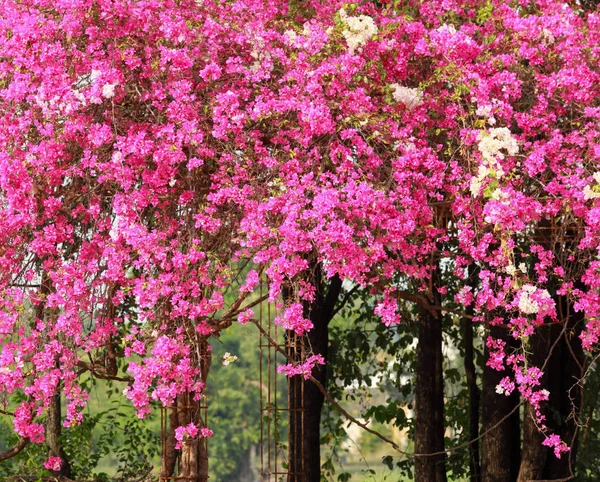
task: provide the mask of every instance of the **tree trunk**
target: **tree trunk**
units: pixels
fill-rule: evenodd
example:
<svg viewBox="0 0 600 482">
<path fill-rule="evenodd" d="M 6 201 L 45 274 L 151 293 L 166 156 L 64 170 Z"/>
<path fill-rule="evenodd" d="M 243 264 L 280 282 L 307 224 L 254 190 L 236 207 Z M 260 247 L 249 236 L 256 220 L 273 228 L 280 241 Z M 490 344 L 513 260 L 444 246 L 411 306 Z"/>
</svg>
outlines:
<svg viewBox="0 0 600 482">
<path fill-rule="evenodd" d="M 474 357 L 473 336 L 473 323 L 471 319 L 463 318 L 462 323 L 462 327 L 464 348 L 464 367 L 466 376 L 469 401 L 469 440 L 476 440 L 479 436 L 479 422 L 480 392 L 477 381 Z M 469 456 L 470 478 L 470 482 L 481 482 L 481 473 L 479 441 L 475 441 L 469 447 Z"/>
<path fill-rule="evenodd" d="M 183 444 L 178 460 L 178 468 L 176 480 L 195 482 L 206 482 L 208 479 L 208 463 L 207 442 L 205 438 L 197 437 Z M 187 394 L 182 394 L 177 396 L 177 426 L 185 426 L 192 422 L 200 429 L 205 427 L 201 412 L 200 402 L 193 401 L 192 396 Z M 163 461 L 163 467 L 167 466 Z"/>
<path fill-rule="evenodd" d="M 47 418 L 45 426 L 45 437 L 50 457 L 60 457 L 62 460 L 60 470 L 55 473 L 67 477 L 71 477 L 71 467 L 63 448 L 60 439 L 62 427 L 61 402 L 61 389 L 62 383 L 59 381 L 56 388 L 57 393 L 52 397 L 48 406 Z M 54 316 L 57 310 L 52 310 L 48 313 L 46 308 L 45 301 L 47 297 L 53 290 L 52 281 L 45 270 L 42 274 L 40 292 L 42 296 L 42 300 L 36 308 L 36 319 L 46 321 L 49 316 Z M 57 358 L 55 358 L 55 368 L 60 370 L 60 364 Z"/>
<path fill-rule="evenodd" d="M 178 418 L 176 405 L 166 409 L 167 411 L 168 420 L 165 421 L 167 430 L 166 438 L 163 443 L 162 452 L 161 469 L 160 478 L 166 478 L 174 475 L 178 456 L 178 453 L 175 448 L 176 442 L 174 428 L 178 426 Z"/>
<path fill-rule="evenodd" d="M 324 396 L 314 383 L 308 380 L 304 380 L 302 376 L 289 377 L 288 383 L 289 389 L 290 430 L 289 439 L 289 471 L 288 482 L 319 482 L 321 476 L 320 445 L 320 432 L 321 414 L 324 402 Z M 321 278 L 321 266 L 315 268 L 315 274 L 317 291 L 315 301 L 309 305 L 305 306 L 305 315 L 310 319 L 314 326 L 298 343 L 302 344 L 309 353 L 322 355 L 326 365 L 317 365 L 312 372 L 312 376 L 326 387 L 326 369 L 328 357 L 328 326 L 335 313 L 334 308 L 341 292 L 342 280 L 336 276 L 329 281 L 325 295 Z M 293 338 L 294 334 L 288 334 L 288 338 Z"/>
<path fill-rule="evenodd" d="M 160 478 L 165 481 L 170 477 L 187 482 L 208 482 L 208 443 L 207 439 L 199 436 L 183 443 L 180 452 L 175 449 L 176 440 L 175 435 L 176 428 L 193 423 L 200 429 L 205 428 L 205 408 L 202 400 L 194 402 L 192 394 L 187 393 L 177 395 L 174 405 L 168 408 L 168 417 L 167 432 L 163 447 Z M 203 354 L 201 360 L 195 360 L 200 368 L 201 376 L 206 388 L 207 376 L 210 368 L 211 360 L 207 341 L 202 339 L 198 351 Z"/>
<path fill-rule="evenodd" d="M 442 323 L 441 317 L 436 313 L 422 309 L 419 326 L 416 367 L 414 451 L 418 454 L 427 454 L 444 451 L 444 388 L 443 384 Z M 415 482 L 447 482 L 445 461 L 446 457 L 444 453 L 436 456 L 421 456 L 415 457 Z M 439 284 L 439 274 L 436 269 L 432 276 L 432 289 L 431 297 L 432 305 L 439 306 L 441 302 L 437 288 Z"/>
<path fill-rule="evenodd" d="M 70 477 L 71 475 L 71 467 L 61 444 L 60 439 L 62 425 L 61 406 L 61 397 L 60 392 L 53 396 L 48 407 L 48 416 L 46 424 L 46 434 L 45 432 L 46 441 L 49 451 L 49 456 L 60 457 L 62 460 L 60 470 L 56 472 L 61 476 Z"/>
<path fill-rule="evenodd" d="M 482 439 L 482 481 L 511 482 L 517 480 L 520 463 L 520 417 L 518 409 L 496 427 L 492 428 L 511 412 L 519 404 L 519 397 L 516 389 L 509 397 L 496 393 L 496 386 L 507 373 L 497 371 L 485 365 L 483 372 L 482 423 L 482 431 L 487 432 Z M 490 327 L 490 336 L 496 339 L 503 339 L 509 348 L 515 344 L 514 340 L 503 327 Z M 485 354 L 485 359 L 490 358 L 486 347 Z"/>
<path fill-rule="evenodd" d="M 208 481 L 209 475 L 208 442 L 208 438 L 199 438 L 198 445 L 198 453 L 197 457 L 198 463 L 198 473 L 200 477 L 200 481 L 204 482 Z M 201 351 L 203 355 L 199 362 L 201 373 L 201 377 L 204 384 L 204 390 L 206 390 L 209 372 L 212 360 L 210 348 L 208 341 L 204 341 L 201 347 Z M 206 428 L 206 424 L 207 408 L 200 408 L 197 414 L 198 423 L 200 428 Z M 204 403 L 206 406 L 206 396 L 204 399 Z M 202 415 L 202 410 L 204 410 L 204 418 Z"/>
<path fill-rule="evenodd" d="M 544 437 L 540 432 L 535 422 L 535 415 L 533 407 L 529 404 L 526 404 L 523 422 L 523 448 L 519 473 L 517 482 L 527 482 L 542 479 L 544 468 L 548 455 L 548 448 L 542 445 Z"/>
<path fill-rule="evenodd" d="M 548 448 L 541 445 L 545 437 L 540 432 L 535 421 L 535 415 L 533 407 L 528 403 L 525 408 L 523 422 L 523 439 L 521 459 L 521 463 L 518 478 L 518 482 L 526 482 L 533 480 L 541 479 L 548 455 Z M 537 328 L 534 334 L 530 337 L 530 341 L 528 361 L 534 366 L 542 367 L 549 353 L 549 350 L 553 340 L 550 333 L 550 325 L 544 325 Z M 547 386 L 548 376 L 545 374 L 541 381 L 543 387 Z"/>
<path fill-rule="evenodd" d="M 558 460 L 553 453 L 549 454 L 543 476 L 547 479 L 559 479 L 571 476 L 576 464 L 578 437 L 578 430 L 576 422 L 580 417 L 582 398 L 582 387 L 576 384 L 583 376 L 584 354 L 579 337 L 584 321 L 583 312 L 574 312 L 571 302 L 565 296 L 559 296 L 557 302 L 557 306 L 559 317 L 566 325 L 566 330 L 562 335 L 562 325 L 554 325 L 552 329 L 554 333 L 553 339 L 560 338 L 553 352 L 546 371 L 551 375 L 549 403 L 555 413 L 555 417 L 548 417 L 548 426 L 556 433 L 572 448 Z M 582 289 L 581 285 L 575 287 Z"/>
<path fill-rule="evenodd" d="M 173 431 L 178 427 L 182 427 L 188 425 L 191 421 L 192 415 L 188 405 L 188 399 L 187 394 L 181 394 L 176 396 L 177 427 L 172 427 Z M 185 478 L 189 477 L 190 469 L 190 447 L 189 443 L 184 441 L 178 457 L 178 471 L 177 475 L 180 477 Z"/>
<path fill-rule="evenodd" d="M 305 425 L 305 395 L 304 390 L 308 383 L 300 376 L 288 377 L 288 407 L 289 411 L 288 458 L 288 482 L 304 482 L 311 479 L 305 478 L 307 466 L 305 468 L 306 457 L 304 440 L 304 433 L 307 427 Z M 295 359 L 299 356 L 295 347 L 288 346 L 287 351 L 289 359 Z M 289 346 L 296 338 L 295 333 L 288 333 L 286 337 Z M 298 343 L 302 343 L 302 339 L 298 336 Z"/>
</svg>

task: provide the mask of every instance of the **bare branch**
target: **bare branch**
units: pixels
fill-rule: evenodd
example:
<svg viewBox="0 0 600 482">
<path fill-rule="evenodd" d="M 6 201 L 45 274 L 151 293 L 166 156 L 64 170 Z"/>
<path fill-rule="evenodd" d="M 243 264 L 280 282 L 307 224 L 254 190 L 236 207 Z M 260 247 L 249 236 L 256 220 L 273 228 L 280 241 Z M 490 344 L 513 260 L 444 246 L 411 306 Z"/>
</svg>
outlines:
<svg viewBox="0 0 600 482">
<path fill-rule="evenodd" d="M 95 378 L 101 379 L 117 381 L 129 383 L 135 380 L 131 377 L 120 377 L 111 375 L 106 373 L 105 367 L 98 365 L 101 369 L 101 371 L 97 371 L 97 365 L 92 363 L 88 363 L 81 360 L 76 363 L 78 367 L 83 368 L 77 373 L 80 375 L 88 370 Z"/>
<path fill-rule="evenodd" d="M 340 302 L 337 307 L 336 306 L 332 313 L 332 318 L 343 308 L 352 296 L 358 290 L 360 286 L 356 284 L 352 289 L 348 291 L 344 297 Z"/>
<path fill-rule="evenodd" d="M 29 440 L 25 438 L 20 438 L 16 444 L 10 449 L 4 452 L 0 453 L 0 462 L 11 458 L 17 455 L 26 447 L 29 442 Z"/>
</svg>

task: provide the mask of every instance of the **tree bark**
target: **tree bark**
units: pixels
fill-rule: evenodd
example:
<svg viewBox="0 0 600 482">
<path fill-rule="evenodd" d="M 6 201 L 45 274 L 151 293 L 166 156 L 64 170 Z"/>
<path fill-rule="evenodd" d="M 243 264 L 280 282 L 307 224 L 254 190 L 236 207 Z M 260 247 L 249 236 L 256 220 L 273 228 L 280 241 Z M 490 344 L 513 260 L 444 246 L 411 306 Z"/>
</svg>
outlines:
<svg viewBox="0 0 600 482">
<path fill-rule="evenodd" d="M 477 381 L 474 356 L 473 337 L 473 323 L 471 319 L 462 318 L 462 326 L 464 349 L 464 367 L 466 376 L 469 401 L 469 441 L 477 440 L 479 436 L 479 420 L 480 398 L 480 392 Z M 480 447 L 479 441 L 474 441 L 469 447 L 469 456 L 470 478 L 470 482 L 481 482 Z"/>
<path fill-rule="evenodd" d="M 46 444 L 49 450 L 49 456 L 58 457 L 62 459 L 60 470 L 56 472 L 61 476 L 71 477 L 71 467 L 61 444 L 60 438 L 62 426 L 61 403 L 61 389 L 62 383 L 59 381 L 56 388 L 57 393 L 52 396 L 48 407 L 46 424 L 45 425 L 45 434 Z M 47 313 L 45 302 L 46 298 L 52 291 L 52 281 L 45 270 L 42 275 L 40 291 L 42 296 L 42 300 L 36 308 L 36 319 L 44 321 L 50 316 L 54 315 L 56 310 L 51 310 Z M 60 362 L 55 358 L 55 368 L 60 370 Z"/>
<path fill-rule="evenodd" d="M 0 461 L 7 460 L 19 454 L 29 443 L 29 439 L 24 438 L 20 438 L 14 446 L 4 452 L 0 453 Z"/>
<path fill-rule="evenodd" d="M 321 477 L 320 442 L 320 433 L 321 414 L 324 402 L 324 396 L 316 385 L 300 376 L 295 376 L 288 379 L 289 393 L 290 426 L 289 443 L 289 471 L 288 482 L 319 482 Z M 305 306 L 305 315 L 313 322 L 313 327 L 300 341 L 308 352 L 322 355 L 326 365 L 317 365 L 312 372 L 313 377 L 326 387 L 326 369 L 328 358 L 329 324 L 334 315 L 335 305 L 341 292 L 342 280 L 336 276 L 327 283 L 327 293 L 323 287 L 321 268 L 318 264 L 315 268 L 315 284 L 317 291 L 315 300 L 310 304 Z M 289 333 L 287 337 L 294 337 Z"/>
<path fill-rule="evenodd" d="M 486 365 L 483 370 L 482 423 L 482 431 L 487 432 L 482 439 L 482 481 L 512 482 L 517 480 L 520 463 L 520 417 L 518 409 L 496 427 L 492 428 L 511 412 L 519 404 L 519 397 L 516 389 L 509 397 L 496 393 L 496 386 L 507 373 L 496 371 Z M 508 349 L 514 345 L 514 340 L 503 327 L 490 327 L 490 336 L 496 339 L 503 339 L 507 344 Z M 486 347 L 485 354 L 485 359 L 490 358 Z"/>
<path fill-rule="evenodd" d="M 172 476 L 175 472 L 175 468 L 177 463 L 178 454 L 175 448 L 176 442 L 174 428 L 178 426 L 177 408 L 174 406 L 166 409 L 167 411 L 168 420 L 165 421 L 167 430 L 166 438 L 163 443 L 162 452 L 161 468 L 160 477 L 164 478 Z"/>
<path fill-rule="evenodd" d="M 178 468 L 175 480 L 199 482 L 206 482 L 208 479 L 208 463 L 207 442 L 205 438 L 200 437 L 196 437 L 183 444 L 178 459 Z M 191 395 L 185 394 L 177 395 L 177 425 L 172 428 L 173 434 L 175 428 L 179 426 L 185 426 L 192 422 L 200 429 L 204 428 L 205 424 L 201 414 L 202 409 L 199 402 L 193 401 Z M 165 461 L 163 461 L 163 468 L 170 468 L 174 470 L 174 464 L 169 467 Z M 170 476 L 176 475 L 171 472 Z"/>
<path fill-rule="evenodd" d="M 444 451 L 444 388 L 443 384 L 442 323 L 441 317 L 436 313 L 422 309 L 419 326 L 416 367 L 414 451 L 418 454 L 427 454 Z M 445 462 L 446 458 L 445 454 L 433 456 L 415 457 L 415 482 L 447 482 Z M 431 299 L 432 305 L 440 306 L 441 301 L 437 288 L 439 284 L 439 275 L 437 268 L 432 277 L 432 288 Z"/>
<path fill-rule="evenodd" d="M 532 480 L 538 480 L 543 478 L 544 467 L 548 456 L 548 448 L 542 445 L 544 437 L 539 430 L 535 422 L 535 415 L 533 407 L 529 404 L 526 404 L 523 422 L 523 445 L 521 461 L 517 482 L 528 482 Z"/>
<path fill-rule="evenodd" d="M 533 407 L 528 403 L 525 408 L 523 422 L 523 439 L 521 459 L 521 463 L 518 478 L 518 482 L 525 482 L 542 478 L 544 469 L 548 455 L 548 448 L 542 445 L 544 438 L 535 421 L 535 415 Z M 542 367 L 549 354 L 549 350 L 553 340 L 551 337 L 549 324 L 537 328 L 536 332 L 530 337 L 530 344 L 529 348 L 530 352 L 528 359 L 533 366 Z M 547 387 L 548 376 L 545 374 L 541 381 L 543 387 Z"/>
<path fill-rule="evenodd" d="M 311 479 L 305 478 L 307 466 L 305 468 L 306 455 L 304 451 L 305 447 L 303 442 L 305 429 L 305 410 L 304 389 L 308 384 L 299 376 L 288 378 L 288 403 L 289 415 L 288 454 L 288 482 L 304 482 Z M 298 355 L 296 350 L 288 345 L 287 352 L 290 359 L 295 359 Z M 289 334 L 287 336 L 288 344 L 293 335 Z"/>
<path fill-rule="evenodd" d="M 62 459 L 60 471 L 55 472 L 62 476 L 69 477 L 71 476 L 71 467 L 61 444 L 60 439 L 62 423 L 61 408 L 61 395 L 59 390 L 59 393 L 53 396 L 49 405 L 46 424 L 46 434 L 45 432 L 46 441 L 49 451 L 49 456 L 59 457 Z"/>
<path fill-rule="evenodd" d="M 209 475 L 208 442 L 208 438 L 200 438 L 198 444 L 198 473 L 202 482 L 208 481 Z M 212 360 L 211 353 L 208 341 L 204 341 L 201 349 L 203 356 L 199 362 L 202 380 L 204 384 L 204 390 L 206 390 L 209 372 Z M 198 420 L 200 428 L 206 428 L 206 418 L 202 418 L 201 408 L 198 414 Z M 203 401 L 206 405 L 206 396 Z"/>
<path fill-rule="evenodd" d="M 194 401 L 192 395 L 187 393 L 177 395 L 174 405 L 168 408 L 168 417 L 167 432 L 163 447 L 160 477 L 162 481 L 170 477 L 187 482 L 208 482 L 208 446 L 207 439 L 199 436 L 183 443 L 180 452 L 175 449 L 176 442 L 175 435 L 176 428 L 193 423 L 200 429 L 205 428 L 204 409 L 201 401 Z M 210 367 L 211 359 L 207 340 L 199 341 L 198 351 L 201 355 L 200 360 L 195 360 L 200 369 L 202 382 L 206 385 L 207 377 Z"/>
<path fill-rule="evenodd" d="M 585 320 L 583 312 L 574 312 L 571 301 L 564 296 L 559 296 L 557 302 L 557 306 L 559 317 L 566 325 L 564 333 L 560 324 L 552 326 L 554 338 L 561 336 L 552 354 L 547 372 L 551 374 L 549 403 L 555 413 L 555 417 L 548 417 L 548 426 L 556 433 L 571 447 L 570 451 L 559 459 L 555 457 L 553 453 L 549 454 L 543 475 L 547 479 L 558 479 L 572 476 L 576 465 L 578 438 L 578 430 L 576 421 L 581 417 L 582 389 L 577 383 L 583 376 L 584 353 L 579 336 Z M 579 284 L 578 289 L 585 288 Z"/>
<path fill-rule="evenodd" d="M 193 416 L 190 409 L 188 401 L 188 394 L 181 394 L 176 396 L 177 418 L 177 427 L 183 427 L 192 422 L 192 418 Z M 189 478 L 191 470 L 190 462 L 191 443 L 184 441 L 180 450 L 178 462 L 178 476 L 182 478 Z M 173 427 L 173 432 L 174 430 L 176 427 Z"/>
</svg>

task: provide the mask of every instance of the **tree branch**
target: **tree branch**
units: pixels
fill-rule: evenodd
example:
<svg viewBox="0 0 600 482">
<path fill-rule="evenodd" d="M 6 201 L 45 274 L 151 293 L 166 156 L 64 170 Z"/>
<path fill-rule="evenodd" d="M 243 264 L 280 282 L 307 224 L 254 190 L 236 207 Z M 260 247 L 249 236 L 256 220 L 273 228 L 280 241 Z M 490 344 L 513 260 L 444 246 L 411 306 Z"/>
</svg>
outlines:
<svg viewBox="0 0 600 482">
<path fill-rule="evenodd" d="M 331 313 L 330 318 L 333 318 L 334 313 L 334 307 L 337 300 L 341 291 L 342 285 L 343 280 L 336 274 L 331 279 L 328 284 L 328 290 L 323 302 L 323 308 L 326 313 Z"/>
<path fill-rule="evenodd" d="M 352 289 L 348 291 L 344 297 L 340 302 L 337 307 L 335 307 L 332 313 L 331 318 L 333 318 L 344 307 L 349 300 L 353 294 L 357 292 L 360 286 L 356 284 Z"/>
<path fill-rule="evenodd" d="M 20 438 L 16 444 L 10 449 L 4 452 L 0 453 L 0 462 L 11 458 L 19 454 L 28 444 L 29 440 L 25 438 Z"/>
<path fill-rule="evenodd" d="M 96 371 L 95 364 L 85 362 L 81 360 L 76 363 L 78 367 L 83 368 L 78 373 L 79 376 L 86 371 L 89 371 L 95 378 L 109 380 L 124 382 L 129 383 L 135 380 L 131 377 L 120 377 L 107 374 L 100 371 Z M 105 367 L 102 366 L 102 369 L 105 370 Z"/>
</svg>

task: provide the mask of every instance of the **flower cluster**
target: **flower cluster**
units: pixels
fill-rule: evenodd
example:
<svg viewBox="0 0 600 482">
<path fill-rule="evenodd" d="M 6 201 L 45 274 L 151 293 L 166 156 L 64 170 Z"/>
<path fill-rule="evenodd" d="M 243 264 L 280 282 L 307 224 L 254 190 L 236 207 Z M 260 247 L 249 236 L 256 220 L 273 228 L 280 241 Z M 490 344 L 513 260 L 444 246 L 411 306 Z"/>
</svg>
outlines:
<svg viewBox="0 0 600 482">
<path fill-rule="evenodd" d="M 238 358 L 237 356 L 233 355 L 232 356 L 229 352 L 225 352 L 225 353 L 223 356 L 222 364 L 225 366 L 227 366 L 231 363 L 235 362 Z"/>
<path fill-rule="evenodd" d="M 285 309 L 283 316 L 277 316 L 273 322 L 282 326 L 287 330 L 295 331 L 297 334 L 301 335 L 312 328 L 313 326 L 312 322 L 303 316 L 303 307 L 301 303 L 295 302 Z"/>
<path fill-rule="evenodd" d="M 393 297 L 388 294 L 384 294 L 384 299 L 377 304 L 374 311 L 375 314 L 381 317 L 382 322 L 387 326 L 391 326 L 400 323 L 401 319 L 397 309 L 397 301 Z"/>
<path fill-rule="evenodd" d="M 504 127 L 490 129 L 488 132 L 481 132 L 478 139 L 478 149 L 485 164 L 489 166 L 494 166 L 496 160 L 505 158 L 505 153 L 510 156 L 515 156 L 519 151 L 519 145 L 508 128 Z M 497 176 L 502 176 L 503 173 L 499 171 Z"/>
<path fill-rule="evenodd" d="M 538 288 L 531 285 L 527 284 L 523 286 L 518 294 L 518 307 L 521 312 L 525 314 L 536 314 L 540 313 L 545 314 L 553 312 L 555 303 L 547 290 Z"/>
<path fill-rule="evenodd" d="M 343 8 L 339 12 L 340 19 L 346 26 L 342 32 L 343 35 L 347 43 L 350 53 L 353 53 L 362 46 L 374 36 L 378 33 L 378 28 L 373 18 L 367 15 L 349 16 Z"/>
<path fill-rule="evenodd" d="M 390 86 L 393 90 L 392 95 L 395 100 L 405 105 L 408 110 L 411 110 L 418 106 L 422 104 L 422 100 L 423 94 L 419 89 L 406 87 L 398 84 L 391 84 Z"/>
<path fill-rule="evenodd" d="M 56 456 L 51 456 L 43 464 L 46 469 L 54 471 L 59 471 L 61 468 L 62 464 L 62 460 L 60 457 Z"/>
<path fill-rule="evenodd" d="M 177 449 L 181 449 L 185 445 L 189 443 L 191 439 L 198 437 L 207 438 L 212 436 L 214 432 L 210 429 L 205 427 L 199 428 L 195 423 L 190 423 L 185 426 L 180 426 L 175 429 L 175 440 L 177 441 L 175 447 Z"/>
<path fill-rule="evenodd" d="M 316 365 L 324 365 L 325 363 L 323 356 L 319 354 L 309 356 L 304 363 L 298 364 L 288 364 L 279 366 L 276 370 L 280 373 L 284 373 L 286 376 L 291 377 L 301 375 L 304 379 L 308 379 L 311 375 L 313 370 Z"/>
<path fill-rule="evenodd" d="M 600 172 L 596 171 L 593 175 L 595 185 L 591 186 L 589 184 L 585 186 L 583 190 L 584 198 L 586 200 L 600 198 L 600 189 L 598 188 L 600 185 Z"/>
<path fill-rule="evenodd" d="M 561 440 L 559 436 L 555 434 L 550 434 L 552 435 L 547 436 L 542 443 L 544 446 L 552 448 L 554 453 L 556 457 L 560 459 L 562 454 L 570 451 L 570 449 L 565 442 Z"/>
<path fill-rule="evenodd" d="M 506 155 L 511 156 L 515 156 L 519 151 L 519 146 L 509 129 L 505 127 L 500 128 L 493 128 L 488 131 L 479 132 L 478 137 L 478 150 L 482 158 L 483 164 L 479 165 L 477 175 L 471 178 L 470 185 L 470 190 L 473 197 L 479 196 L 482 185 L 485 179 L 489 177 L 499 179 L 506 175 L 505 166 L 501 161 L 505 159 Z"/>
<path fill-rule="evenodd" d="M 176 449 L 180 449 L 191 439 L 196 438 L 200 430 L 196 426 L 194 423 L 188 423 L 190 424 L 180 426 L 175 429 L 175 440 L 177 440 L 177 444 L 175 446 Z"/>
</svg>

